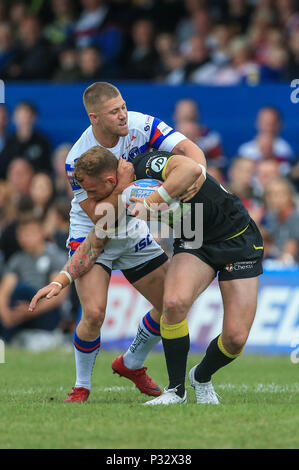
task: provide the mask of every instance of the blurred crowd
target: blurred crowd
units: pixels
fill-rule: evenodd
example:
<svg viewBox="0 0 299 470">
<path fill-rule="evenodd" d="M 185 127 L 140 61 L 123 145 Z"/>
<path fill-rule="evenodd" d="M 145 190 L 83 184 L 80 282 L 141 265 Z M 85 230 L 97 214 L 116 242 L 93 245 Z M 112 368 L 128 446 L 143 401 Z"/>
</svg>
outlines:
<svg viewBox="0 0 299 470">
<path fill-rule="evenodd" d="M 64 143 L 54 149 L 49 138 L 37 128 L 38 110 L 33 103 L 25 101 L 17 104 L 10 117 L 5 105 L 0 105 L 0 274 L 0 336 L 7 341 L 18 341 L 23 347 L 26 342 L 26 330 L 60 332 L 59 340 L 72 332 L 78 314 L 79 302 L 73 285 L 59 297 L 41 304 L 34 314 L 28 312 L 29 301 L 37 290 L 48 283 L 61 268 L 67 259 L 66 241 L 68 236 L 70 207 L 72 192 L 65 173 L 65 159 L 74 142 Z M 256 134 L 247 142 L 235 149 L 235 158 L 228 159 L 225 154 L 225 136 L 206 126 L 200 112 L 199 103 L 186 97 L 176 102 L 173 111 L 174 127 L 202 148 L 207 158 L 208 172 L 228 190 L 238 195 L 261 230 L 264 238 L 265 250 L 264 265 L 286 267 L 299 265 L 299 220 L 298 201 L 299 179 L 299 161 L 294 149 L 281 135 L 283 119 L 278 109 L 268 106 L 259 109 L 256 118 Z M 171 243 L 164 240 L 162 244 L 171 257 Z M 7 130 L 11 121 L 15 125 L 12 134 Z M 42 338 L 38 334 L 36 338 L 39 345 Z M 58 337 L 51 335 L 52 341 Z M 43 345 L 48 342 L 43 338 Z"/>
<path fill-rule="evenodd" d="M 176 85 L 183 83 L 222 85 L 246 84 L 253 85 L 269 81 L 284 81 L 299 77 L 299 10 L 297 0 L 131 0 L 0 0 L 0 78 L 6 81 L 49 80 L 61 82 L 131 80 L 148 80 Z M 33 102 L 19 102 L 10 115 L 5 104 L 0 107 L 0 339 L 24 346 L 29 340 L 26 331 L 39 331 L 38 335 L 29 339 L 38 348 L 61 341 L 73 331 L 80 305 L 73 285 L 57 298 L 41 304 L 34 313 L 28 313 L 28 303 L 36 291 L 51 280 L 67 259 L 66 241 L 68 236 L 70 207 L 72 192 L 65 174 L 65 159 L 74 142 L 66 142 L 54 149 L 50 139 L 40 131 L 37 125 L 39 112 Z M 262 232 L 265 244 L 264 265 L 295 266 L 299 264 L 299 214 L 298 210 L 299 170 L 298 152 L 281 135 L 284 123 L 280 110 L 268 105 L 256 111 L 256 135 L 234 150 L 235 157 L 228 159 L 225 153 L 226 136 L 207 126 L 198 102 L 187 98 L 177 102 L 173 111 L 173 126 L 202 148 L 207 158 L 208 172 L 228 190 L 239 196 Z M 171 256 L 171 243 L 164 243 L 165 248 Z M 51 332 L 51 336 L 41 336 L 40 331 Z"/>
<path fill-rule="evenodd" d="M 0 0 L 0 77 L 6 81 L 25 80 L 53 80 L 64 82 L 83 80 L 152 80 L 172 84 L 186 83 L 228 85 L 243 83 L 254 85 L 261 82 L 290 80 L 299 76 L 299 12 L 297 0 L 114 0 Z"/>
</svg>

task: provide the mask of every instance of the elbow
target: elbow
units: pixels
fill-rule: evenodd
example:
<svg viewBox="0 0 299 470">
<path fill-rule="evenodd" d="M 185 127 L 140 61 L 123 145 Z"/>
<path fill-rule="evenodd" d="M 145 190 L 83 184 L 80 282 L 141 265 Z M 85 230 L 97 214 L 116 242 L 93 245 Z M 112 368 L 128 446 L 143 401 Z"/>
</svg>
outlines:
<svg viewBox="0 0 299 470">
<path fill-rule="evenodd" d="M 193 168 L 193 172 L 194 180 L 195 181 L 201 176 L 203 172 L 201 167 L 199 165 L 195 165 Z"/>
</svg>

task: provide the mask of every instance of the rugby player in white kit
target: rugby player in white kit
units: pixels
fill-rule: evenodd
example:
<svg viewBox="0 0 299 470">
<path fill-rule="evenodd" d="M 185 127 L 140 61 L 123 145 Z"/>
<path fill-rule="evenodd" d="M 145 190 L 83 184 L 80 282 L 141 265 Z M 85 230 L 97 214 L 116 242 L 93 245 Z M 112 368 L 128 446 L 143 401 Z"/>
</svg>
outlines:
<svg viewBox="0 0 299 470">
<path fill-rule="evenodd" d="M 135 236 L 126 238 L 112 237 L 90 271 L 76 281 L 76 288 L 82 307 L 82 316 L 74 335 L 74 345 L 76 369 L 76 383 L 66 400 L 68 402 L 81 402 L 87 400 L 90 392 L 92 371 L 100 346 L 100 329 L 104 321 L 111 270 L 116 269 L 121 270 L 130 283 L 155 307 L 142 318 L 134 341 L 124 355 L 117 358 L 112 362 L 112 367 L 115 372 L 132 380 L 142 393 L 158 397 L 161 393 L 160 387 L 145 373 L 144 361 L 147 355 L 160 340 L 160 317 L 162 312 L 163 288 L 167 265 L 167 256 L 151 235 L 145 222 L 138 220 L 133 220 Z M 83 97 L 84 106 L 92 123 L 73 146 L 66 159 L 66 172 L 74 193 L 70 217 L 70 232 L 68 242 L 71 256 L 85 238 L 99 218 L 95 214 L 95 208 L 99 200 L 98 195 L 87 194 L 75 179 L 73 174 L 76 159 L 87 150 L 96 145 L 108 148 L 116 157 L 131 161 L 140 153 L 148 151 L 153 148 L 188 156 L 200 164 L 206 164 L 203 152 L 192 142 L 157 118 L 137 112 L 127 111 L 126 104 L 117 88 L 107 82 L 96 82 L 85 90 Z M 186 200 L 196 191 L 196 184 L 184 196 Z"/>
</svg>

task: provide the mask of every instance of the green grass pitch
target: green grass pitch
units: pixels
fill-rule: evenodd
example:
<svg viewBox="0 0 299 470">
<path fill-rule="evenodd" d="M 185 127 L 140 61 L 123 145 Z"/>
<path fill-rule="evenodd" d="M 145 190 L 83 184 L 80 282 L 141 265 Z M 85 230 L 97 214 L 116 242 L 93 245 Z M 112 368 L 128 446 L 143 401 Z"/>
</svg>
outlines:
<svg viewBox="0 0 299 470">
<path fill-rule="evenodd" d="M 194 392 L 187 382 L 188 404 L 168 407 L 146 407 L 141 404 L 147 400 L 147 396 L 142 394 L 126 379 L 112 374 L 111 361 L 118 353 L 102 352 L 98 356 L 93 375 L 93 388 L 88 402 L 83 404 L 64 404 L 64 399 L 74 383 L 74 358 L 72 352 L 55 351 L 39 353 L 7 349 L 4 364 L 0 364 L 0 448 L 5 449 L 225 449 L 264 449 L 299 448 L 299 364 L 293 364 L 289 357 L 265 357 L 246 354 L 214 375 L 215 390 L 221 397 L 221 405 L 196 405 Z M 154 351 L 147 359 L 148 372 L 163 386 L 168 386 L 164 355 Z M 188 370 L 200 360 L 201 356 L 190 354 Z"/>
</svg>

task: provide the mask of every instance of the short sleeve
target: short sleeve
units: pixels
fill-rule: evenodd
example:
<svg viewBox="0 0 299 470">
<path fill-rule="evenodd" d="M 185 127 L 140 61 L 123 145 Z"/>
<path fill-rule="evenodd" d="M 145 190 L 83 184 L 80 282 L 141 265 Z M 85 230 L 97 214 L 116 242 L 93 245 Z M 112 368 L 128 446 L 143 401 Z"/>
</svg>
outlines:
<svg viewBox="0 0 299 470">
<path fill-rule="evenodd" d="M 65 165 L 66 175 L 73 191 L 74 195 L 74 197 L 79 204 L 88 198 L 86 191 L 82 188 L 74 176 L 74 169 L 71 165 L 66 163 Z"/>
<path fill-rule="evenodd" d="M 165 172 L 169 161 L 173 156 L 170 152 L 158 151 L 153 151 L 153 152 L 141 154 L 137 157 L 133 163 L 134 165 L 136 179 L 140 179 L 149 178 L 156 179 L 161 181 L 165 181 Z"/>
</svg>

